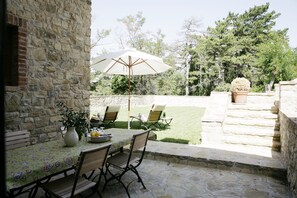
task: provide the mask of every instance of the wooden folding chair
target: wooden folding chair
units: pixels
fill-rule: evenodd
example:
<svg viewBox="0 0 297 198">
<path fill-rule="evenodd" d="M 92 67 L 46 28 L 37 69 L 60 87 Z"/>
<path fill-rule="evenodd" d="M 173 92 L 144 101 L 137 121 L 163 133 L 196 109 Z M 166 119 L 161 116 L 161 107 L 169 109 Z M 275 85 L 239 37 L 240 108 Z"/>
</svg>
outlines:
<svg viewBox="0 0 297 198">
<path fill-rule="evenodd" d="M 76 196 L 87 190 L 92 189 L 90 196 L 97 192 L 100 198 L 101 195 L 98 189 L 99 184 L 103 173 L 103 168 L 105 165 L 107 156 L 111 145 L 108 145 L 103 147 L 85 151 L 82 151 L 78 160 L 77 165 L 75 169 L 75 173 L 50 182 L 38 185 L 46 192 L 47 197 L 52 195 L 56 197 L 63 197 L 63 198 Z M 99 177 L 97 182 L 91 181 L 85 175 L 98 169 L 99 169 L 100 171 Z"/>
<path fill-rule="evenodd" d="M 137 170 L 137 168 L 142 162 L 144 156 L 150 129 L 142 133 L 133 136 L 130 146 L 129 152 L 125 151 L 121 151 L 113 155 L 107 159 L 106 168 L 106 175 L 108 173 L 112 176 L 108 179 L 107 179 L 104 185 L 103 190 L 104 190 L 108 183 L 113 180 L 117 180 L 124 187 L 127 194 L 130 198 L 130 196 L 128 189 L 128 188 L 131 183 L 127 185 L 127 186 L 123 183 L 122 178 L 128 171 L 131 171 L 136 174 L 137 178 L 139 183 L 140 181 L 142 185 L 145 190 L 146 188 Z M 116 168 L 116 169 L 120 170 L 120 173 L 113 173 L 110 169 L 110 167 Z M 140 150 L 141 152 L 140 156 L 138 155 L 140 154 L 135 152 Z"/>
</svg>

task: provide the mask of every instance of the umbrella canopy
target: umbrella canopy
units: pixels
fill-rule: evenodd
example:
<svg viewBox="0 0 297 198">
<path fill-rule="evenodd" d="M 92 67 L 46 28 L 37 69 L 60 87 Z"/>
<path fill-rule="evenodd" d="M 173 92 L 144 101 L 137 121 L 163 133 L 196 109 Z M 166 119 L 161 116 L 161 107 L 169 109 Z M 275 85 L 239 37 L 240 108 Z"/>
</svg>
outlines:
<svg viewBox="0 0 297 198">
<path fill-rule="evenodd" d="M 155 74 L 163 72 L 167 70 L 171 67 L 164 63 L 162 59 L 160 58 L 146 53 L 131 49 L 127 49 L 129 50 L 124 50 L 101 55 L 93 59 L 92 66 L 95 70 L 100 71 L 107 74 L 134 75 L 140 75 Z"/>
<path fill-rule="evenodd" d="M 129 82 L 128 101 L 128 128 L 130 128 L 130 124 L 129 120 L 130 116 L 130 85 L 131 75 L 142 75 L 155 74 L 159 73 L 164 72 L 170 68 L 172 68 L 169 65 L 165 64 L 161 58 L 133 49 L 128 49 L 126 50 L 122 50 L 120 51 L 103 54 L 93 59 L 92 64 L 92 68 L 98 71 L 108 74 L 128 75 Z"/>
</svg>

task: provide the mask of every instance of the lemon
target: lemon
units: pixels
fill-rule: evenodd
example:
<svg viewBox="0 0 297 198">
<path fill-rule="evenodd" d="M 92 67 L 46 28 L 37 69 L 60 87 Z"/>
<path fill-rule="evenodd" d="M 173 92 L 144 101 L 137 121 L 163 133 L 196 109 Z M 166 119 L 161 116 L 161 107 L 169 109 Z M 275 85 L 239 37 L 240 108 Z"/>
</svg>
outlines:
<svg viewBox="0 0 297 198">
<path fill-rule="evenodd" d="M 100 132 L 96 131 L 92 131 L 90 135 L 92 136 L 90 137 L 99 137 L 100 136 Z"/>
</svg>

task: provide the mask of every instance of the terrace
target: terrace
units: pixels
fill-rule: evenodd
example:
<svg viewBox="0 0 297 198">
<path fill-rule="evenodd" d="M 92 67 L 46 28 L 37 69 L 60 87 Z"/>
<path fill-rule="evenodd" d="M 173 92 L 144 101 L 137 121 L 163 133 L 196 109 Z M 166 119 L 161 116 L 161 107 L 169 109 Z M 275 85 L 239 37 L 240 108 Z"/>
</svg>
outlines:
<svg viewBox="0 0 297 198">
<path fill-rule="evenodd" d="M 277 95 L 278 109 L 278 118 L 280 122 L 280 134 L 281 152 L 275 152 L 271 149 L 261 150 L 246 149 L 218 144 L 211 144 L 212 138 L 217 139 L 221 136 L 222 114 L 226 105 L 221 105 L 220 102 L 227 102 L 213 98 L 204 98 L 208 101 L 204 119 L 202 119 L 202 144 L 190 145 L 149 141 L 146 158 L 140 168 L 142 176 L 147 186 L 147 190 L 141 189 L 137 182 L 132 183 L 130 190 L 132 197 L 221 197 L 284 197 L 297 196 L 296 188 L 296 150 L 297 146 L 296 133 L 296 80 L 294 81 L 281 83 L 280 88 L 281 94 Z M 12 80 L 12 84 L 6 86 L 5 100 L 6 108 L 5 117 L 6 131 L 14 131 L 25 129 L 31 132 L 31 144 L 42 144 L 59 138 L 59 115 L 53 104 L 56 100 L 61 99 L 76 108 L 84 110 L 90 110 L 89 76 L 90 70 L 90 19 L 91 1 L 83 1 L 66 3 L 62 1 L 50 2 L 34 2 L 30 4 L 25 1 L 9 1 L 7 8 L 7 22 L 13 33 L 11 39 L 15 39 L 16 47 L 19 56 L 16 60 L 20 72 Z M 104 197 L 123 197 L 126 192 L 115 184 L 106 189 L 103 194 Z M 37 197 L 43 197 L 43 193 L 40 189 Z M 174 120 L 179 120 L 178 116 L 173 116 Z M 167 100 L 168 103 L 173 100 Z"/>
</svg>

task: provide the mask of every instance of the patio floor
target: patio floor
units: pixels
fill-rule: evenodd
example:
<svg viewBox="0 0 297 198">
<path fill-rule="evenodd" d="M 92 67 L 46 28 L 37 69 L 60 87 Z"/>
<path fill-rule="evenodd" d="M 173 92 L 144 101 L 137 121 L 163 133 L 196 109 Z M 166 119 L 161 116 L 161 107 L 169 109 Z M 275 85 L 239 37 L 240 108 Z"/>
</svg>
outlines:
<svg viewBox="0 0 297 198">
<path fill-rule="evenodd" d="M 290 197 L 290 193 L 284 177 L 285 171 L 284 167 L 281 162 L 279 153 L 275 153 L 268 150 L 261 151 L 254 149 L 242 150 L 238 147 L 208 147 L 204 145 L 194 146 L 149 141 L 146 158 L 139 168 L 140 173 L 145 183 L 147 189 L 143 189 L 140 183 L 137 182 L 135 176 L 130 174 L 124 177 L 125 183 L 133 181 L 130 185 L 129 190 L 131 197 L 138 198 L 181 198 L 212 197 L 245 197 L 249 198 L 260 197 Z M 118 198 L 127 197 L 124 189 L 119 183 L 114 183 L 106 188 L 102 195 L 107 198 L 112 197 Z M 44 197 L 43 192 L 39 190 L 37 197 Z"/>
</svg>

